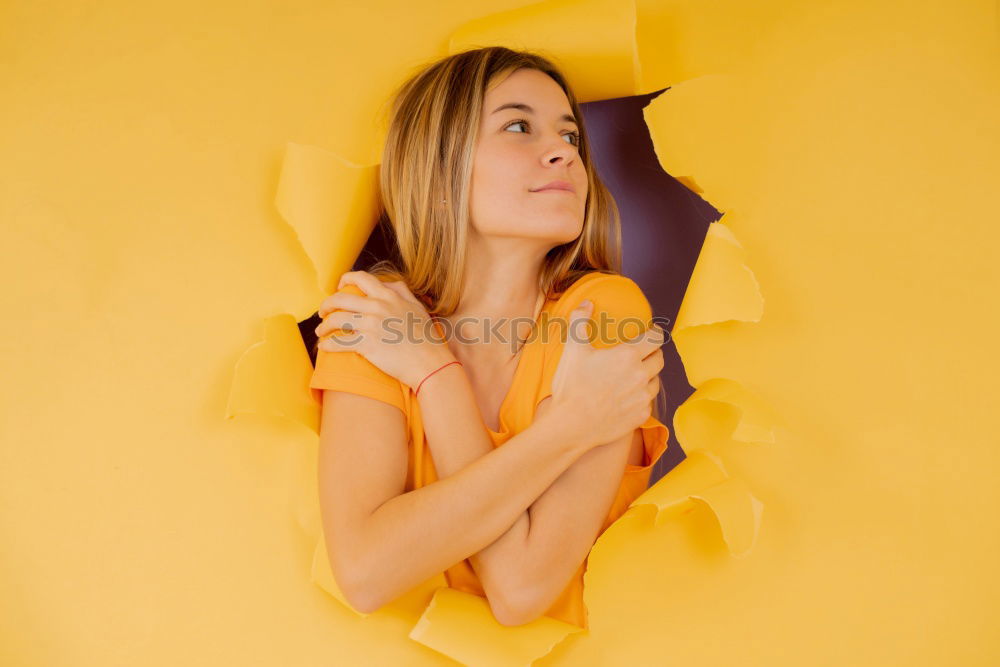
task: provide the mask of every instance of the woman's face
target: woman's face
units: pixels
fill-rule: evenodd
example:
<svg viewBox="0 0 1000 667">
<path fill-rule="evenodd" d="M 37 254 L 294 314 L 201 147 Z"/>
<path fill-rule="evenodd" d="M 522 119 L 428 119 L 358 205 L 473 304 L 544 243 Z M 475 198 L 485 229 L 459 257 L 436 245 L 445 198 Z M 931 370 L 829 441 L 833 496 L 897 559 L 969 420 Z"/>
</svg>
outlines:
<svg viewBox="0 0 1000 667">
<path fill-rule="evenodd" d="M 551 247 L 574 240 L 582 231 L 588 185 L 586 172 L 578 151 L 577 124 L 563 116 L 573 116 L 568 99 L 559 85 L 547 75 L 535 69 L 519 69 L 489 90 L 485 95 L 471 177 L 470 210 L 473 228 L 482 236 L 532 238 L 544 240 Z M 561 181 L 568 189 L 543 189 L 555 181 Z M 521 107 L 497 109 L 508 104 Z"/>
</svg>

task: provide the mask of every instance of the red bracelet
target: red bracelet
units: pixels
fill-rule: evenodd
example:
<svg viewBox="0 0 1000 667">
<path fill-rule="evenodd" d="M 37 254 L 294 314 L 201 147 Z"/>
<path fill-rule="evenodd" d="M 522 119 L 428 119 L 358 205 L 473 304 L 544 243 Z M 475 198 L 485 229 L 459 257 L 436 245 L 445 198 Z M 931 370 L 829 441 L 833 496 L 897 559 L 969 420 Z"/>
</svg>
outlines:
<svg viewBox="0 0 1000 667">
<path fill-rule="evenodd" d="M 462 365 L 460 361 L 455 360 L 447 363 L 435 370 L 430 373 L 419 383 L 417 388 L 415 392 L 415 396 L 419 394 L 419 391 L 423 383 L 431 376 L 446 367 L 452 364 L 457 364 Z"/>
</svg>

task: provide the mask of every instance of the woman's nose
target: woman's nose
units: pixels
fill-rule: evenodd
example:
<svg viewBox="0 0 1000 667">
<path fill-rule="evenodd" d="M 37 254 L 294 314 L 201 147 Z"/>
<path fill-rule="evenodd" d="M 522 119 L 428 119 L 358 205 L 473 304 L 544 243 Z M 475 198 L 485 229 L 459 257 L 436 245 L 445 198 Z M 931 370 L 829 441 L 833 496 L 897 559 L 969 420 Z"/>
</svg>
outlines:
<svg viewBox="0 0 1000 667">
<path fill-rule="evenodd" d="M 548 164 L 565 163 L 570 163 L 575 155 L 575 147 L 567 143 L 565 139 L 560 136 L 556 141 L 545 153 L 543 157 L 543 161 Z"/>
</svg>

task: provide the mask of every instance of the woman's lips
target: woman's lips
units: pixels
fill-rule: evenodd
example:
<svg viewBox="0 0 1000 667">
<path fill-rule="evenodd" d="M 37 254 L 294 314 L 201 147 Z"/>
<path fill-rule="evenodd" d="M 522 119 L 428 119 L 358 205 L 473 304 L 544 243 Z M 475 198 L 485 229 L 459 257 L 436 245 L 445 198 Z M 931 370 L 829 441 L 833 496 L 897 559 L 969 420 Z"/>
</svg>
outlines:
<svg viewBox="0 0 1000 667">
<path fill-rule="evenodd" d="M 575 189 L 571 183 L 564 181 L 553 181 L 537 189 L 531 191 L 534 192 L 567 192 L 571 194 L 575 194 Z"/>
</svg>

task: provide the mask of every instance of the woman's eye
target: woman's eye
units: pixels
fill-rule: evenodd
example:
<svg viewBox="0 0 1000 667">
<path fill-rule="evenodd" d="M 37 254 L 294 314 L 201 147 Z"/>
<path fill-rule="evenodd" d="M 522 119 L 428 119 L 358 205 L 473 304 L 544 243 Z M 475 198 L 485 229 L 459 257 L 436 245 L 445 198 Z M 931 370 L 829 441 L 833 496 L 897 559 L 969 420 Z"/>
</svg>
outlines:
<svg viewBox="0 0 1000 667">
<path fill-rule="evenodd" d="M 569 138 L 568 143 L 574 146 L 579 146 L 580 138 L 579 132 L 569 132 L 561 136 Z M 528 122 L 524 120 L 517 120 L 512 122 L 505 127 L 505 131 L 517 125 L 522 125 L 528 128 Z M 524 131 L 520 131 L 517 133 L 524 133 Z"/>
</svg>

